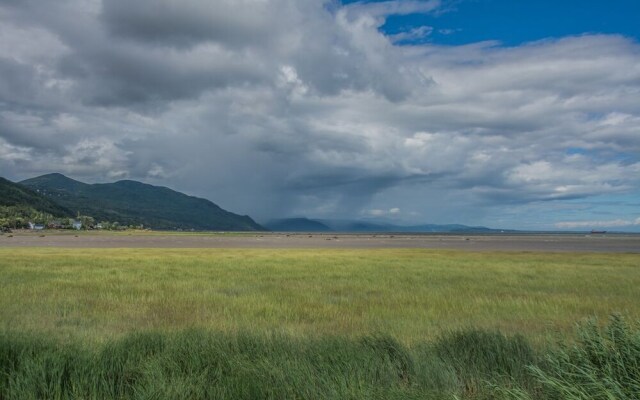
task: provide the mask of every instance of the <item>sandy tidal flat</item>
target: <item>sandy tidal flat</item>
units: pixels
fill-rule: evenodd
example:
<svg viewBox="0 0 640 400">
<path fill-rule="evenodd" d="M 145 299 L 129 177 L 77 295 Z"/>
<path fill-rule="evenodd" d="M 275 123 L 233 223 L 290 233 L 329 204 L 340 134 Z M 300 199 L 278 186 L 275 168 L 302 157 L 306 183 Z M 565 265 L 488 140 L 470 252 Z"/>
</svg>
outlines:
<svg viewBox="0 0 640 400">
<path fill-rule="evenodd" d="M 49 231 L 37 232 L 22 231 L 9 234 L 0 235 L 0 247 L 58 247 L 81 248 L 283 248 L 405 248 L 448 249 L 478 251 L 512 251 L 640 253 L 640 234 L 539 234 L 503 235 L 447 235 L 425 234 L 357 234 L 277 233 L 252 234 L 144 232 L 125 232 L 121 233 L 101 232 L 82 232 L 78 233 Z"/>
</svg>

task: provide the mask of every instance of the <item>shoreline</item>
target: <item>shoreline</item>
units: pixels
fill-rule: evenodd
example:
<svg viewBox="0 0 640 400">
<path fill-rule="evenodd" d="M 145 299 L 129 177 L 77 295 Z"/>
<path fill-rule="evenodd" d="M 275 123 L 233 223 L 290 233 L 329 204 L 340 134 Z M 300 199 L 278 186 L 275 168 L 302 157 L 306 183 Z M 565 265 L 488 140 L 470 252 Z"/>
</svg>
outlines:
<svg viewBox="0 0 640 400">
<path fill-rule="evenodd" d="M 596 234 L 546 233 L 489 234 L 469 233 L 459 234 L 447 233 L 309 233 L 239 232 L 169 232 L 147 231 L 101 232 L 47 231 L 16 231 L 12 233 L 0 235 L 0 248 L 21 247 L 78 248 L 267 248 L 282 249 L 293 248 L 298 249 L 339 248 L 352 249 L 372 248 L 405 248 L 480 251 L 516 251 L 561 252 L 625 253 L 640 253 L 640 235 L 619 233 Z"/>
</svg>

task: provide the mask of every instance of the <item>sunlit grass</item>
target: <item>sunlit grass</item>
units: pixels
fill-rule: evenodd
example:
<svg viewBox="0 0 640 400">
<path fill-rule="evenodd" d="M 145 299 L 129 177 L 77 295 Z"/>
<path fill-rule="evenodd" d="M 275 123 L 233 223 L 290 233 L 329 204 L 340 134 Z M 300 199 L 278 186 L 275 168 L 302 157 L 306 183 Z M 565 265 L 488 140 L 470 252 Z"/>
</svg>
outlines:
<svg viewBox="0 0 640 400">
<path fill-rule="evenodd" d="M 135 331 L 199 328 L 215 331 L 279 332 L 294 336 L 336 335 L 354 337 L 378 333 L 391 335 L 408 344 L 433 338 L 449 330 L 472 328 L 524 334 L 535 341 L 544 340 L 551 334 L 571 332 L 575 322 L 591 316 L 605 318 L 613 312 L 620 312 L 634 318 L 640 317 L 640 303 L 637 298 L 640 281 L 640 255 L 466 252 L 402 249 L 351 250 L 157 249 L 0 249 L 0 329 L 6 331 L 47 333 L 54 337 L 101 341 Z"/>
</svg>

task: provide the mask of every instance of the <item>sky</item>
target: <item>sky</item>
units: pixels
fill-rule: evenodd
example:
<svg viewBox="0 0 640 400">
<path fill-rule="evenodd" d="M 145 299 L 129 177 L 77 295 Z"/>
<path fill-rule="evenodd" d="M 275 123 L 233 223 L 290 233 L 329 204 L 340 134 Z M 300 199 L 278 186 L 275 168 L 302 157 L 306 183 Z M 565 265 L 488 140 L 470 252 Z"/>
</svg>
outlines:
<svg viewBox="0 0 640 400">
<path fill-rule="evenodd" d="M 319 0 L 0 0 L 0 176 L 16 181 L 55 171 L 88 183 L 132 179 L 163 186 L 210 199 L 225 209 L 261 220 L 293 216 L 329 219 L 375 219 L 401 224 L 450 223 L 528 230 L 580 230 L 603 229 L 640 232 L 640 23 L 640 2 L 633 0 L 588 1 L 438 0 L 400 0 L 365 2 Z"/>
</svg>

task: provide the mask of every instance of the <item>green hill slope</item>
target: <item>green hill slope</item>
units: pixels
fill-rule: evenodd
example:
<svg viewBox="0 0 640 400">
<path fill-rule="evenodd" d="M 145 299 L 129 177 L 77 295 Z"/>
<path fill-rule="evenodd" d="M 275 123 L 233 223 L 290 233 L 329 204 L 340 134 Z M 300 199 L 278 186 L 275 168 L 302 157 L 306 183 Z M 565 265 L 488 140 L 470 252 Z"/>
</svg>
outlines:
<svg viewBox="0 0 640 400">
<path fill-rule="evenodd" d="M 67 216 L 71 216 L 72 212 L 68 209 L 58 204 L 47 197 L 40 194 L 35 191 L 21 185 L 12 182 L 4 178 L 0 177 L 0 206 L 19 207 L 32 209 L 59 217 Z"/>
<path fill-rule="evenodd" d="M 75 212 L 92 216 L 97 220 L 117 221 L 126 225 L 141 225 L 157 229 L 186 229 L 240 231 L 265 230 L 248 216 L 241 216 L 227 211 L 208 200 L 187 195 L 170 189 L 128 180 L 102 184 L 86 184 L 72 179 L 60 174 L 49 174 L 19 182 L 24 186 L 38 191 L 58 204 Z"/>
</svg>

